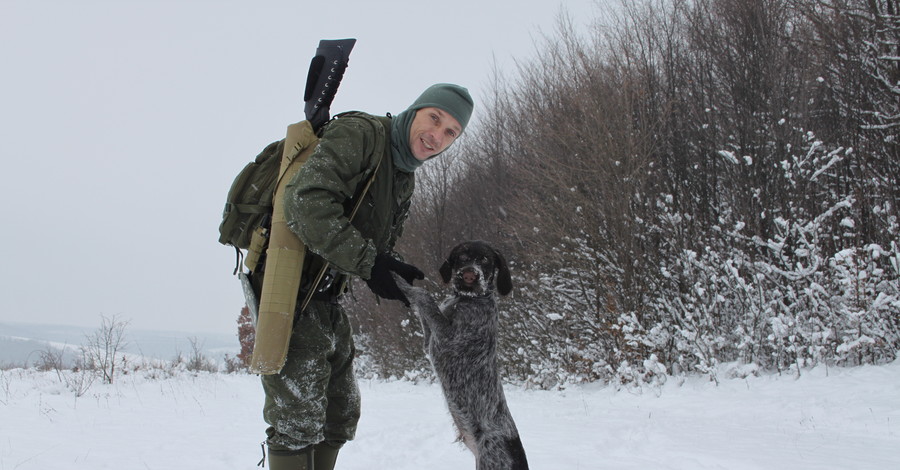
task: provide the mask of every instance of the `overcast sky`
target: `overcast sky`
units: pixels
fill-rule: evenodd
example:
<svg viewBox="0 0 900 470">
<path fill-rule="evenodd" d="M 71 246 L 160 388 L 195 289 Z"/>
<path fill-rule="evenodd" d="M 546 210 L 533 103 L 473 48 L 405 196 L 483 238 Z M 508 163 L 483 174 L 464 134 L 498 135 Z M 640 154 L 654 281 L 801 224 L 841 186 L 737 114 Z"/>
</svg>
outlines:
<svg viewBox="0 0 900 470">
<path fill-rule="evenodd" d="M 553 33 L 561 3 L 545 0 L 359 1 L 96 1 L 0 0 L 0 198 L 0 243 L 4 254 L 0 268 L 0 321 L 99 326 L 101 314 L 129 320 L 132 328 L 232 333 L 243 299 L 237 278 L 233 277 L 234 250 L 216 242 L 225 196 L 235 174 L 268 143 L 281 138 L 287 125 L 303 118 L 302 92 L 310 59 L 320 38 L 358 38 L 332 112 L 357 109 L 379 114 L 402 112 L 428 85 L 451 81 L 468 87 L 476 100 L 475 126 L 495 63 L 503 70 L 514 72 L 514 61 L 532 57 L 542 33 Z M 598 8 L 592 0 L 565 0 L 565 9 L 585 25 Z"/>
</svg>

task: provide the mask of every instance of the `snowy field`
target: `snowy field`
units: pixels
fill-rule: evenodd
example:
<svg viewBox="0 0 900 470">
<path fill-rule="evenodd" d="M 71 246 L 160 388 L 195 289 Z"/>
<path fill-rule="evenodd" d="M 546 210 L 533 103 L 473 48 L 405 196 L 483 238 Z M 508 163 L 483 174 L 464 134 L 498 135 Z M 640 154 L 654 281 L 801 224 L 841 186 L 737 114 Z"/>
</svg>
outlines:
<svg viewBox="0 0 900 470">
<path fill-rule="evenodd" d="M 506 389 L 511 409 L 517 421 L 532 469 L 795 469 L 900 469 L 900 362 L 850 369 L 820 368 L 804 371 L 800 378 L 785 375 L 722 380 L 718 386 L 703 378 L 669 379 L 665 386 L 636 392 L 597 386 L 578 387 L 559 392 Z M 0 373 L 0 469 L 254 469 L 261 456 L 260 444 L 265 426 L 260 417 L 262 393 L 256 376 L 214 374 L 184 375 L 152 380 L 135 373 L 120 376 L 116 385 L 93 384 L 86 394 L 78 398 L 51 372 L 8 370 Z M 459 470 L 475 468 L 470 454 L 456 443 L 438 386 L 399 382 L 362 381 L 363 415 L 356 440 L 345 447 L 337 466 L 341 469 Z"/>
</svg>

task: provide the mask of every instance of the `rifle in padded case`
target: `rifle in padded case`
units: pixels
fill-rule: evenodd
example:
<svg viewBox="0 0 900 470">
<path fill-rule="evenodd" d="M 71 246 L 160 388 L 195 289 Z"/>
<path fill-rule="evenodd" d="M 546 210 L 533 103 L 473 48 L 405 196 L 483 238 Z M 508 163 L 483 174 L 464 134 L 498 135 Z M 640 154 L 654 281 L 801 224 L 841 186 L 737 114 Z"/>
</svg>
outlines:
<svg viewBox="0 0 900 470">
<path fill-rule="evenodd" d="M 258 300 L 247 273 L 239 272 L 248 307 L 254 319 L 256 330 L 254 348 L 250 368 L 251 372 L 266 375 L 279 373 L 284 364 L 290 339 L 305 252 L 305 245 L 288 227 L 284 216 L 282 190 L 308 158 L 318 143 L 317 132 L 330 118 L 330 107 L 348 64 L 349 56 L 356 39 L 321 40 L 310 65 L 304 96 L 306 120 L 288 126 L 277 182 L 274 192 L 271 225 L 268 231 L 268 244 L 262 290 Z"/>
</svg>

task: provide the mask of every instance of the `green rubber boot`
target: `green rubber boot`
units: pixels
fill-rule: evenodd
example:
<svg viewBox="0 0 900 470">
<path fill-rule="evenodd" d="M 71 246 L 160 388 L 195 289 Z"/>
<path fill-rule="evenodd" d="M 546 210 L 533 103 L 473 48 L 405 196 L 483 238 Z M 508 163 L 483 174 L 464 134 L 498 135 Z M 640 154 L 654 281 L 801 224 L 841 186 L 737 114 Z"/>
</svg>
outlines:
<svg viewBox="0 0 900 470">
<path fill-rule="evenodd" d="M 270 448 L 268 451 L 268 465 L 270 470 L 313 470 L 318 467 L 314 466 L 314 456 L 315 452 L 313 448 L 308 448 L 301 450 L 292 451 L 282 450 L 274 450 Z"/>
<path fill-rule="evenodd" d="M 314 451 L 314 465 L 313 470 L 333 470 L 341 446 L 335 446 L 325 442 L 321 442 L 313 447 Z"/>
</svg>

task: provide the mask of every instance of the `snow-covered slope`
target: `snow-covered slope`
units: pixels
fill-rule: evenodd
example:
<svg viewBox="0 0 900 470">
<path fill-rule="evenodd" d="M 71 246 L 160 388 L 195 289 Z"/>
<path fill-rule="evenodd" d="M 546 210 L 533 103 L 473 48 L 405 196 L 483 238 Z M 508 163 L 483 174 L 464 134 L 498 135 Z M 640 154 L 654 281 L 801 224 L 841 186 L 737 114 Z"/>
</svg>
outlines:
<svg viewBox="0 0 900 470">
<path fill-rule="evenodd" d="M 718 386 L 702 378 L 671 379 L 661 388 L 632 392 L 594 385 L 553 392 L 506 389 L 532 469 L 562 470 L 585 469 L 900 469 L 900 363 L 849 369 L 806 369 L 800 378 L 785 375 L 722 380 Z M 14 370 L 0 374 L 0 469 L 197 469 L 253 469 L 260 458 L 265 425 L 261 418 L 262 392 L 256 376 L 182 373 L 166 378 L 150 378 L 145 371 L 121 376 L 113 386 L 96 382 L 78 399 L 54 373 Z M 363 415 L 356 440 L 345 446 L 337 467 L 343 470 L 379 468 L 445 470 L 474 468 L 473 458 L 457 443 L 437 385 L 362 381 Z"/>
</svg>

